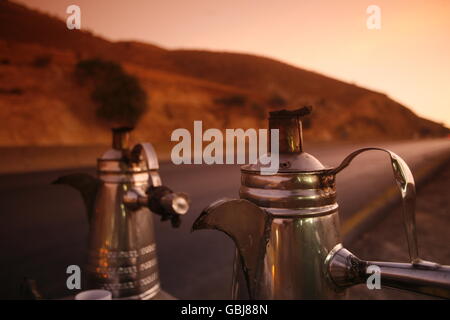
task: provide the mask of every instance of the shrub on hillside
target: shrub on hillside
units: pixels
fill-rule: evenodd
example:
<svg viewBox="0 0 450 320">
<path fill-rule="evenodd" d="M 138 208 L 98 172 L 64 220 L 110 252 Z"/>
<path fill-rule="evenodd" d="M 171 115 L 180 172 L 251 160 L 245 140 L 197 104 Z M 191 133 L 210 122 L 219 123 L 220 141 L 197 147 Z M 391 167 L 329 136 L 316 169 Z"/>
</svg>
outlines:
<svg viewBox="0 0 450 320">
<path fill-rule="evenodd" d="M 134 126 L 147 109 L 147 94 L 141 86 L 137 78 L 126 73 L 123 69 L 120 64 L 110 61 L 105 61 L 101 59 L 89 59 L 78 62 L 75 69 L 75 77 L 82 83 L 90 82 L 94 85 L 91 97 L 98 107 L 96 111 L 98 117 L 111 122 L 116 125 Z"/>
<path fill-rule="evenodd" d="M 216 103 L 227 107 L 242 107 L 246 104 L 247 100 L 247 97 L 243 95 L 232 95 L 230 96 L 222 97 L 214 100 Z"/>
<path fill-rule="evenodd" d="M 23 89 L 15 87 L 10 89 L 0 88 L 0 94 L 15 95 L 22 95 L 24 93 Z"/>
<path fill-rule="evenodd" d="M 32 63 L 33 66 L 37 68 L 44 68 L 50 65 L 52 61 L 52 56 L 50 55 L 44 54 L 46 55 L 40 55 L 35 57 Z"/>
<path fill-rule="evenodd" d="M 251 110 L 257 119 L 261 120 L 265 120 L 267 118 L 268 114 L 267 110 L 265 106 L 257 103 L 253 103 L 251 106 Z"/>
<path fill-rule="evenodd" d="M 274 108 L 284 108 L 287 106 L 287 102 L 282 96 L 278 94 L 275 94 L 268 99 L 268 103 L 269 107 Z"/>
</svg>

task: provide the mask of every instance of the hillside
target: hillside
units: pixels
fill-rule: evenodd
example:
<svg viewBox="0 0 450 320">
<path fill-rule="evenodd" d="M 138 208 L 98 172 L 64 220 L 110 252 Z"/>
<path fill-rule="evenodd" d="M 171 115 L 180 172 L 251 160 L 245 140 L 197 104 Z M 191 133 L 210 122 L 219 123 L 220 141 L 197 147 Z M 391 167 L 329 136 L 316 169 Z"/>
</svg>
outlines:
<svg viewBox="0 0 450 320">
<path fill-rule="evenodd" d="M 404 139 L 446 135 L 448 130 L 440 125 L 418 117 L 408 109 L 384 95 L 264 57 L 242 54 L 186 50 L 169 50 L 148 44 L 133 42 L 111 42 L 85 31 L 68 30 L 63 21 L 8 1 L 0 1 L 0 118 L 4 120 L 0 130 L 0 146 L 80 145 L 109 143 L 109 132 L 106 124 L 95 118 L 95 107 L 90 98 L 90 91 L 75 82 L 73 74 L 75 64 L 81 59 L 95 57 L 120 62 L 128 72 L 138 77 L 149 97 L 150 108 L 136 127 L 135 139 L 152 141 L 158 145 L 165 145 L 173 129 L 183 127 L 190 129 L 194 120 L 203 120 L 205 127 L 231 128 L 264 127 L 266 114 L 270 109 L 310 104 L 315 107 L 314 113 L 307 125 L 306 136 L 313 141 L 384 139 Z"/>
</svg>

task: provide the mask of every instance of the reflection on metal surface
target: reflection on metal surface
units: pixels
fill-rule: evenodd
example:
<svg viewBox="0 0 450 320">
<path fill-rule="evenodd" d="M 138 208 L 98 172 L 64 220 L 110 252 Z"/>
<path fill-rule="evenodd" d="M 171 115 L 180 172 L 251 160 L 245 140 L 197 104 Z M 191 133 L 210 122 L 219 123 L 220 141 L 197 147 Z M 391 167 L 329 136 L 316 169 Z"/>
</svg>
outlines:
<svg viewBox="0 0 450 320">
<path fill-rule="evenodd" d="M 240 200 L 228 199 L 219 200 L 205 209 L 194 224 L 193 230 L 210 228 L 222 231 L 232 238 L 236 246 L 236 252 L 232 283 L 232 298 L 237 299 L 332 299 L 345 297 L 345 287 L 364 282 L 368 275 L 366 269 L 369 263 L 380 266 L 383 285 L 446 297 L 450 297 L 450 267 L 422 261 L 418 254 L 414 213 L 415 197 L 414 179 L 406 163 L 397 155 L 387 150 L 376 148 L 366 148 L 353 152 L 336 168 L 327 168 L 311 155 L 303 151 L 300 117 L 310 113 L 310 107 L 297 110 L 272 112 L 269 119 L 269 128 L 280 129 L 280 167 L 277 174 L 268 176 L 260 174 L 261 163 L 242 166 L 241 174 Z M 383 262 L 367 262 L 359 259 L 342 247 L 341 242 L 335 184 L 336 174 L 348 166 L 356 155 L 369 150 L 379 150 L 389 153 L 395 179 L 401 191 L 404 210 L 404 220 L 412 264 L 403 264 Z"/>
<path fill-rule="evenodd" d="M 121 128 L 113 130 L 113 148 L 105 153 L 98 161 L 98 179 L 82 173 L 59 178 L 55 183 L 67 184 L 79 190 L 83 197 L 89 217 L 90 225 L 87 273 L 90 287 L 111 290 L 113 298 L 128 299 L 150 299 L 159 293 L 160 289 L 152 216 L 149 209 L 174 223 L 179 224 L 179 214 L 185 214 L 189 207 L 189 200 L 186 194 L 172 192 L 169 188 L 162 186 L 158 171 L 158 161 L 153 147 L 147 143 L 138 144 L 130 150 L 128 133 L 130 129 Z"/>
</svg>

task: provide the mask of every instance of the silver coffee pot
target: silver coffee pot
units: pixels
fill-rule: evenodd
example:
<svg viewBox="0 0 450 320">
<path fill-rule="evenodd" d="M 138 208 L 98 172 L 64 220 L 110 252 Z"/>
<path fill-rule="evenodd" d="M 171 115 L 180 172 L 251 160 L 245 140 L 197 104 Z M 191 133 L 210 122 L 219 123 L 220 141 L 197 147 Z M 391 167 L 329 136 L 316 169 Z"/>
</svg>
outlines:
<svg viewBox="0 0 450 320">
<path fill-rule="evenodd" d="M 59 178 L 55 183 L 68 185 L 77 189 L 82 195 L 90 223 L 87 270 L 89 287 L 106 289 L 112 292 L 113 298 L 128 299 L 150 299 L 160 292 L 160 288 L 152 212 L 161 216 L 163 220 L 171 220 L 172 226 L 177 227 L 180 222 L 180 216 L 185 214 L 189 208 L 189 200 L 186 194 L 173 192 L 167 187 L 162 185 L 158 170 L 159 166 L 155 151 L 150 143 L 141 143 L 129 148 L 129 136 L 130 128 L 113 128 L 113 146 L 97 162 L 98 178 L 85 174 L 73 174 Z"/>
<path fill-rule="evenodd" d="M 379 267 L 382 286 L 404 289 L 442 297 L 450 298 L 450 267 L 420 259 L 417 244 L 415 217 L 415 188 L 413 176 L 406 163 L 392 151 L 376 148 L 360 149 L 347 156 L 337 168 L 326 167 L 317 159 L 303 150 L 301 117 L 308 115 L 311 111 L 310 106 L 293 111 L 282 110 L 270 113 L 269 129 L 279 129 L 279 171 L 272 175 L 261 175 L 262 163 L 245 165 L 241 169 L 241 186 L 239 191 L 240 199 L 220 199 L 206 208 L 194 223 L 193 230 L 204 229 L 216 229 L 225 233 L 233 239 L 236 249 L 232 286 L 232 298 L 240 299 L 334 299 L 343 297 L 348 287 L 365 282 L 372 273 L 368 269 L 372 264 Z M 363 261 L 344 248 L 341 243 L 338 208 L 335 185 L 336 175 L 350 164 L 358 154 L 372 150 L 384 151 L 389 155 L 395 178 L 402 195 L 404 212 L 404 221 L 409 249 L 410 263 Z"/>
</svg>

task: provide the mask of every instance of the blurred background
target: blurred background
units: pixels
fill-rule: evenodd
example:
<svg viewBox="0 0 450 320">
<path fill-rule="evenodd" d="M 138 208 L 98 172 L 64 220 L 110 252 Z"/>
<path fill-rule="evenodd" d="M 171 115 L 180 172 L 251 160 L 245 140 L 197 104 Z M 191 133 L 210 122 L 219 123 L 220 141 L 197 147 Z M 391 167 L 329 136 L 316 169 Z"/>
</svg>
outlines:
<svg viewBox="0 0 450 320">
<path fill-rule="evenodd" d="M 0 0 L 0 215 L 1 219 L 0 298 L 17 298 L 23 276 L 34 277 L 46 297 L 56 298 L 74 294 L 65 288 L 65 268 L 71 264 L 83 264 L 88 227 L 81 199 L 74 190 L 49 185 L 51 181 L 64 173 L 81 171 L 95 174 L 95 160 L 110 146 L 110 128 L 119 125 L 134 125 L 133 141 L 152 141 L 162 162 L 161 173 L 163 181 L 175 189 L 190 192 L 194 207 L 178 231 L 158 221 L 156 227 L 162 284 L 175 297 L 186 299 L 228 298 L 234 245 L 224 235 L 206 232 L 189 233 L 192 222 L 206 205 L 223 196 L 236 197 L 240 182 L 238 166 L 174 166 L 169 160 L 172 130 L 179 128 L 193 129 L 193 120 L 203 120 L 203 128 L 266 128 L 268 111 L 312 104 L 315 112 L 303 123 L 307 150 L 328 165 L 337 165 L 351 149 L 368 145 L 388 147 L 406 159 L 424 190 L 423 217 L 428 223 L 422 234 L 428 241 L 424 251 L 434 260 L 449 264 L 450 250 L 433 226 L 450 224 L 448 196 L 449 178 L 450 72 L 450 2 L 443 0 L 422 1 L 348 0 L 331 3 L 327 1 L 210 1 L 202 0 L 176 1 L 142 0 L 112 1 Z M 368 247 L 363 245 L 363 233 L 381 234 L 374 224 L 395 215 L 398 196 L 384 196 L 393 182 L 387 160 L 383 156 L 365 155 L 355 161 L 355 172 L 344 173 L 338 182 L 338 192 L 346 238 L 357 251 L 379 252 L 379 259 L 406 257 L 405 241 L 401 238 Z M 77 4 L 81 10 L 81 30 L 71 30 L 66 27 L 67 6 Z M 367 8 L 373 3 L 381 8 L 381 29 L 367 28 Z M 378 218 L 356 225 L 352 222 L 371 204 L 382 201 L 376 213 Z M 389 292 L 372 296 L 356 291 L 353 298 L 375 298 L 418 297 Z M 396 229 L 386 229 L 387 234 L 403 233 L 399 223 Z M 430 210 L 440 217 L 438 222 L 427 218 Z"/>
</svg>

